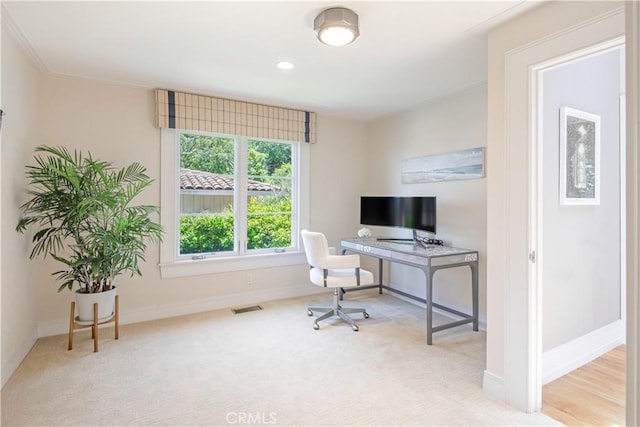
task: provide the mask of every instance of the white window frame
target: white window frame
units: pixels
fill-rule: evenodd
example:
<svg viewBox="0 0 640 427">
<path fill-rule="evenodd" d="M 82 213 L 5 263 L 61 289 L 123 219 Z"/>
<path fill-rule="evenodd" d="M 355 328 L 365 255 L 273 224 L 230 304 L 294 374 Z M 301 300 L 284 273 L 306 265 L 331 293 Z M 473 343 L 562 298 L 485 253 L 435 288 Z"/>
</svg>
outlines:
<svg viewBox="0 0 640 427">
<path fill-rule="evenodd" d="M 233 252 L 190 256 L 179 255 L 179 236 L 178 221 L 180 214 L 179 182 L 180 130 L 162 128 L 161 133 L 161 165 L 160 184 L 161 188 L 160 221 L 165 232 L 164 239 L 160 246 L 160 266 L 162 278 L 184 277 L 265 268 L 306 264 L 306 259 L 299 234 L 299 230 L 309 227 L 309 143 L 296 142 L 297 165 L 292 163 L 293 192 L 298 205 L 292 214 L 292 227 L 295 232 L 292 237 L 292 247 L 283 253 L 271 250 L 258 250 L 246 251 L 246 240 L 242 241 L 239 248 L 237 240 Z M 237 174 L 238 162 L 246 164 L 246 153 L 240 153 L 236 147 L 236 178 L 239 186 L 246 184 L 246 173 Z M 239 137 L 232 135 L 221 135 L 203 132 L 189 131 L 191 133 L 219 136 L 238 139 Z M 261 138 L 246 138 L 260 140 Z"/>
</svg>

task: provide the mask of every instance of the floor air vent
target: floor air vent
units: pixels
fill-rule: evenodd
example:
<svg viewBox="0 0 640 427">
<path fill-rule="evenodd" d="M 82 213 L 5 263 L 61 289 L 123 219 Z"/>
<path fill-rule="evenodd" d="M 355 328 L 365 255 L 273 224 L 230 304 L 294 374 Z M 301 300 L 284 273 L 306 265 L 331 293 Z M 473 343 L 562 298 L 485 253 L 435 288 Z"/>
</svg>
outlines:
<svg viewBox="0 0 640 427">
<path fill-rule="evenodd" d="M 232 312 L 235 314 L 247 313 L 248 312 L 263 310 L 263 308 L 259 305 L 253 305 L 255 306 L 251 306 L 240 308 L 232 309 Z"/>
</svg>

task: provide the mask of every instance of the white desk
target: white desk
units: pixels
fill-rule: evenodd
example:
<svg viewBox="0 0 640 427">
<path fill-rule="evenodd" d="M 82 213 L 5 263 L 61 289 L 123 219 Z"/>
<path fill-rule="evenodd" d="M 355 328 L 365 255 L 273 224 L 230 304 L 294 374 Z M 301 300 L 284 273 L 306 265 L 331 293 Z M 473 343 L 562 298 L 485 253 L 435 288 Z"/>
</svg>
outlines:
<svg viewBox="0 0 640 427">
<path fill-rule="evenodd" d="M 348 251 L 377 258 L 379 259 L 379 284 L 358 288 L 345 289 L 344 292 L 365 289 L 378 288 L 380 294 L 384 289 L 421 302 L 426 304 L 427 344 L 432 345 L 432 333 L 473 322 L 473 330 L 478 332 L 478 251 L 434 245 L 428 245 L 424 247 L 405 242 L 379 241 L 374 238 L 350 238 L 341 240 L 341 249 L 343 254 Z M 458 267 L 461 266 L 469 266 L 471 270 L 472 302 L 472 314 L 470 315 L 433 302 L 433 277 L 435 272 L 442 269 Z M 426 300 L 383 284 L 383 260 L 386 260 L 419 268 L 426 274 Z M 449 323 L 433 326 L 432 320 L 433 306 L 463 318 Z"/>
</svg>

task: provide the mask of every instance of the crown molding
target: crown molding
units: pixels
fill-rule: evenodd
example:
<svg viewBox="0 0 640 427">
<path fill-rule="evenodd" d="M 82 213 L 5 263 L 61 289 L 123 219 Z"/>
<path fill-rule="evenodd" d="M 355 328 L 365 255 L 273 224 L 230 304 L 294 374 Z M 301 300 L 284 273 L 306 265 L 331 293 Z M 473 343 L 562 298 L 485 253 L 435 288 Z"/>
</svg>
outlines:
<svg viewBox="0 0 640 427">
<path fill-rule="evenodd" d="M 16 23 L 14 19 L 8 10 L 4 3 L 1 6 L 0 16 L 1 14 L 1 22 L 3 29 L 6 28 L 18 45 L 35 66 L 41 73 L 49 73 L 51 72 L 46 65 L 33 46 L 31 42 Z"/>
</svg>

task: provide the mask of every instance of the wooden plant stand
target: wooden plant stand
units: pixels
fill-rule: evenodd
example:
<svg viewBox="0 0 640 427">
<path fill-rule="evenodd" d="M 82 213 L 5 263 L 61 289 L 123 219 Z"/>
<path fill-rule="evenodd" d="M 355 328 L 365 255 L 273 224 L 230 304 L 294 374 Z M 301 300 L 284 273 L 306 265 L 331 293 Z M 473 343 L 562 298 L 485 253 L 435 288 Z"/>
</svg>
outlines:
<svg viewBox="0 0 640 427">
<path fill-rule="evenodd" d="M 98 303 L 94 303 L 94 310 L 93 321 L 80 321 L 75 319 L 75 301 L 71 301 L 70 316 L 68 346 L 68 350 L 72 350 L 73 344 L 73 336 L 76 329 L 92 328 L 92 338 L 94 341 L 94 352 L 98 352 L 98 326 L 104 324 L 111 323 L 115 323 L 115 339 L 119 339 L 119 295 L 115 295 L 115 302 L 114 313 L 108 319 L 98 322 Z"/>
</svg>

